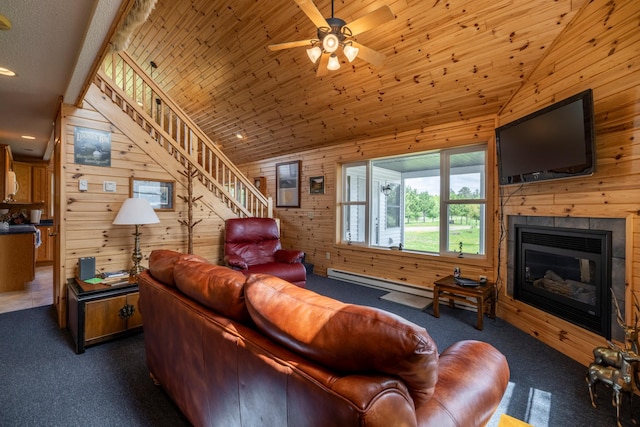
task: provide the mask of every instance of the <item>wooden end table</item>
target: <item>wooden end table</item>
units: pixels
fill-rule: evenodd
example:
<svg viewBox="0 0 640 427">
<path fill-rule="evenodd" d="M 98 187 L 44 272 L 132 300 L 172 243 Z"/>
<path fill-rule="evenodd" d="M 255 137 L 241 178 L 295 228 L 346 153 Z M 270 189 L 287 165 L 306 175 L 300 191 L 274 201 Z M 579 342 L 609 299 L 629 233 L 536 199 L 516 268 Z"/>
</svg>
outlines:
<svg viewBox="0 0 640 427">
<path fill-rule="evenodd" d="M 495 313 L 496 291 L 495 284 L 491 282 L 473 287 L 458 285 L 454 280 L 454 276 L 448 276 L 434 282 L 434 287 L 433 292 L 434 296 L 433 305 L 433 314 L 437 319 L 439 316 L 439 302 L 441 298 L 449 298 L 449 307 L 455 307 L 454 301 L 464 302 L 476 307 L 477 311 L 477 324 L 476 329 L 483 330 L 483 320 L 485 304 L 489 303 L 489 318 L 495 318 Z"/>
<path fill-rule="evenodd" d="M 76 353 L 84 353 L 86 347 L 118 337 L 142 331 L 142 318 L 138 305 L 139 294 L 137 281 L 133 278 L 124 280 L 121 284 L 111 286 L 99 284 L 92 284 L 76 279 L 69 279 L 67 283 L 68 301 L 67 306 L 68 324 L 75 346 Z"/>
</svg>

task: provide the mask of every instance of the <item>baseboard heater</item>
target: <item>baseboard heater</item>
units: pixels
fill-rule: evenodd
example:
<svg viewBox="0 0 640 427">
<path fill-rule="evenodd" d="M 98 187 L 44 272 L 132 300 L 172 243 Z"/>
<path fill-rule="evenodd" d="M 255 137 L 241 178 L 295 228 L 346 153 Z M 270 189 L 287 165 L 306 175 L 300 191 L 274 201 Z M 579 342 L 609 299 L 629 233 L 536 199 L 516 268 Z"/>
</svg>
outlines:
<svg viewBox="0 0 640 427">
<path fill-rule="evenodd" d="M 388 291 L 397 291 L 433 299 L 433 292 L 431 289 L 427 289 L 413 285 L 365 275 L 331 268 L 327 268 L 327 276 L 333 279 L 340 280 L 360 285 Z"/>
<path fill-rule="evenodd" d="M 433 293 L 432 289 L 427 289 L 414 285 L 401 282 L 397 282 L 372 276 L 340 270 L 332 268 L 327 268 L 327 276 L 330 278 L 344 281 L 373 288 L 384 290 L 391 292 L 393 291 L 402 292 L 419 296 L 433 299 Z M 478 311 L 475 307 L 470 304 L 458 301 L 455 305 L 460 308 L 472 311 Z M 446 304 L 446 302 L 441 303 Z"/>
</svg>

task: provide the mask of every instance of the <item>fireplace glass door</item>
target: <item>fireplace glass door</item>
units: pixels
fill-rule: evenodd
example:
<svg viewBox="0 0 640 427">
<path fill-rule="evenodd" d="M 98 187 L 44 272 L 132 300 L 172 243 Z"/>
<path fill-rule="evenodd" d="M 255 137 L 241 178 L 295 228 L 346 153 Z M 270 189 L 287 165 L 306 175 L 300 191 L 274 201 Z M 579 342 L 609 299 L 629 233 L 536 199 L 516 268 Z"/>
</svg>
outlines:
<svg viewBox="0 0 640 427">
<path fill-rule="evenodd" d="M 520 300 L 606 337 L 610 338 L 610 245 L 610 232 L 527 226 L 518 226 L 516 239 L 517 251 L 514 296 Z"/>
</svg>

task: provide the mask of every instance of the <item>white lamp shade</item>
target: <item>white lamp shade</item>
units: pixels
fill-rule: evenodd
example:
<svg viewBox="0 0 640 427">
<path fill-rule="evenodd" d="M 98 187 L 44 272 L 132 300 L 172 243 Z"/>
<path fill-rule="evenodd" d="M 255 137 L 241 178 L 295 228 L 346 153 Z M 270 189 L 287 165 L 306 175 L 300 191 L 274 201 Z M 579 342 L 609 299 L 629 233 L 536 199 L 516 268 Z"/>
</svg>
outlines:
<svg viewBox="0 0 640 427">
<path fill-rule="evenodd" d="M 335 52 L 339 46 L 339 41 L 338 37 L 334 34 L 329 34 L 324 37 L 322 41 L 323 47 L 326 52 L 331 53 Z"/>
<path fill-rule="evenodd" d="M 349 61 L 350 62 L 352 62 L 356 57 L 359 51 L 359 48 L 354 47 L 350 44 L 345 46 L 343 50 L 345 55 Z"/>
<path fill-rule="evenodd" d="M 307 53 L 310 59 L 315 64 L 320 57 L 322 53 L 322 50 L 317 46 L 307 49 Z"/>
<path fill-rule="evenodd" d="M 327 66 L 327 69 L 330 70 L 336 70 L 340 68 L 340 64 L 338 59 L 336 55 L 334 54 L 332 54 L 329 59 Z"/>
<path fill-rule="evenodd" d="M 158 217 L 147 199 L 139 198 L 129 198 L 125 200 L 113 222 L 116 225 L 138 225 L 158 223 L 160 222 Z"/>
</svg>

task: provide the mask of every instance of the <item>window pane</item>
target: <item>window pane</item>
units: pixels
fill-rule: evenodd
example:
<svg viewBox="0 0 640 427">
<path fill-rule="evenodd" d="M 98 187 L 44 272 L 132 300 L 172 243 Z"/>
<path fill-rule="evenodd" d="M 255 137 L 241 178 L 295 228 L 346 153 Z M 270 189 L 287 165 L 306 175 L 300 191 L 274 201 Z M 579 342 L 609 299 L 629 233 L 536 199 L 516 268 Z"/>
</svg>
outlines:
<svg viewBox="0 0 640 427">
<path fill-rule="evenodd" d="M 365 205 L 343 205 L 344 230 L 343 241 L 349 243 L 363 243 L 365 240 Z"/>
<path fill-rule="evenodd" d="M 351 166 L 345 167 L 345 184 L 344 201 L 349 202 L 366 201 L 366 165 L 359 165 L 357 166 Z"/>
<path fill-rule="evenodd" d="M 450 155 L 450 197 L 452 200 L 461 199 L 468 200 L 485 199 L 485 194 L 484 178 L 485 172 L 485 151 L 474 151 Z"/>
<path fill-rule="evenodd" d="M 447 250 L 453 252 L 461 252 L 464 254 L 484 254 L 484 235 L 485 213 L 484 204 L 450 204 L 448 207 L 448 223 Z"/>
</svg>

